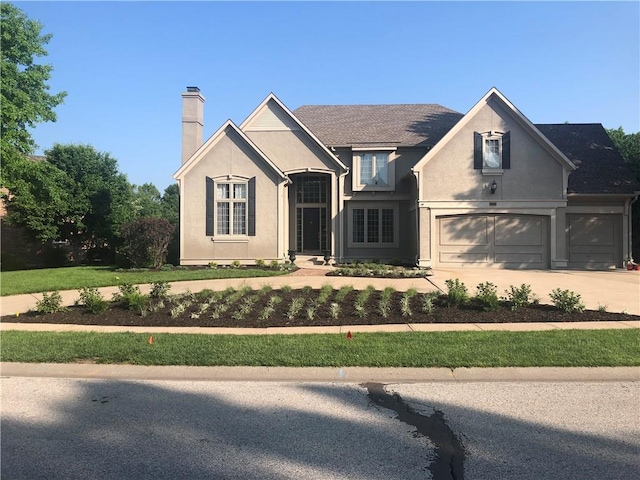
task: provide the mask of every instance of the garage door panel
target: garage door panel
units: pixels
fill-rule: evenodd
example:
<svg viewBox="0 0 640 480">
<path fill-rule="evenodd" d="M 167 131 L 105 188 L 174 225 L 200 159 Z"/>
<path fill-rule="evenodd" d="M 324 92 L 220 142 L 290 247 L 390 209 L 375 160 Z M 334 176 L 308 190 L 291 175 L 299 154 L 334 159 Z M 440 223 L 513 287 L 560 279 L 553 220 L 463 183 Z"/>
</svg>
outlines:
<svg viewBox="0 0 640 480">
<path fill-rule="evenodd" d="M 587 262 L 606 263 L 612 263 L 616 260 L 613 252 L 605 253 L 579 253 L 571 252 L 569 256 L 569 262 L 582 262 L 589 263 Z"/>
<path fill-rule="evenodd" d="M 498 215 L 483 214 L 445 217 L 438 218 L 438 245 L 437 260 L 439 264 L 447 265 L 496 266 L 516 268 L 547 268 L 549 255 L 548 250 L 548 219 L 538 216 L 516 215 Z"/>
<path fill-rule="evenodd" d="M 622 216 L 610 214 L 567 214 L 567 223 L 569 231 L 567 248 L 569 268 L 611 269 L 621 265 L 621 241 L 618 233 L 621 228 Z"/>
<path fill-rule="evenodd" d="M 541 219 L 532 219 L 508 217 L 497 217 L 495 221 L 495 244 L 502 246 L 522 246 L 533 245 L 540 246 L 544 244 L 543 229 L 543 223 Z"/>
<path fill-rule="evenodd" d="M 587 245 L 612 246 L 615 244 L 615 228 L 613 216 L 583 215 L 569 215 L 569 230 L 570 228 L 569 243 L 570 246 L 583 246 Z"/>
<path fill-rule="evenodd" d="M 486 263 L 489 261 L 487 253 L 449 253 L 441 252 L 439 257 L 441 263 Z"/>
<path fill-rule="evenodd" d="M 540 264 L 544 261 L 544 257 L 541 252 L 525 253 L 518 253 L 515 252 L 511 253 L 495 253 L 495 263 L 508 263 L 525 264 L 529 264 L 533 263 Z"/>
<path fill-rule="evenodd" d="M 456 217 L 444 218 L 440 220 L 441 224 L 440 233 L 440 245 L 449 245 L 453 246 L 460 245 L 472 246 L 477 245 L 489 245 L 489 223 L 487 217 L 474 217 L 472 218 Z"/>
</svg>

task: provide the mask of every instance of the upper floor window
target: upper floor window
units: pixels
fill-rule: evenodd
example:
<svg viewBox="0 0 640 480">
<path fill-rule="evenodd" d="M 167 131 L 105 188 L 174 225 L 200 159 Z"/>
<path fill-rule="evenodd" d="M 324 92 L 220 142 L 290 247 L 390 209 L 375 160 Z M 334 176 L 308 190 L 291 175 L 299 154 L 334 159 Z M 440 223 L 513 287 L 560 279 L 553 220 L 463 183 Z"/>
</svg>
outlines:
<svg viewBox="0 0 640 480">
<path fill-rule="evenodd" d="M 490 131 L 483 133 L 474 132 L 474 169 L 482 169 L 483 173 L 493 174 L 500 173 L 505 169 L 510 169 L 510 132 L 503 133 L 501 132 Z"/>
<path fill-rule="evenodd" d="M 358 151 L 354 152 L 353 161 L 354 168 L 353 175 L 353 190 L 395 190 L 395 184 L 394 166 L 392 160 L 393 152 L 391 149 L 388 151 Z"/>
</svg>

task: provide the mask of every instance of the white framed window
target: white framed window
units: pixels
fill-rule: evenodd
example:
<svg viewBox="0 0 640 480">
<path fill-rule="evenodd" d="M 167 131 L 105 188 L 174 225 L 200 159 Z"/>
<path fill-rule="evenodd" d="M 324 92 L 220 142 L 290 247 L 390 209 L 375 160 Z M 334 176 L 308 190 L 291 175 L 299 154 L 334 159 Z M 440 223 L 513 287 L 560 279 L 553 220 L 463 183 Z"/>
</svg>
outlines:
<svg viewBox="0 0 640 480">
<path fill-rule="evenodd" d="M 483 175 L 502 175 L 505 169 L 510 169 L 510 132 L 504 132 L 489 131 L 481 133 L 474 131 L 474 168 L 482 171 Z"/>
<path fill-rule="evenodd" d="M 502 168 L 501 151 L 501 137 L 493 136 L 485 136 L 483 139 L 483 169 L 498 169 Z"/>
<path fill-rule="evenodd" d="M 361 151 L 355 150 L 353 156 L 353 179 L 352 186 L 353 190 L 386 191 L 390 191 L 395 190 L 394 149 L 390 148 L 388 151 Z"/>
<path fill-rule="evenodd" d="M 348 243 L 350 247 L 398 247 L 398 208 L 396 204 L 371 206 L 373 205 L 362 206 L 357 204 L 355 205 L 349 205 L 349 239 Z"/>
<path fill-rule="evenodd" d="M 215 232 L 216 235 L 231 235 L 240 236 L 247 235 L 247 183 L 228 182 L 230 183 L 215 182 L 215 223 L 216 227 Z"/>
</svg>

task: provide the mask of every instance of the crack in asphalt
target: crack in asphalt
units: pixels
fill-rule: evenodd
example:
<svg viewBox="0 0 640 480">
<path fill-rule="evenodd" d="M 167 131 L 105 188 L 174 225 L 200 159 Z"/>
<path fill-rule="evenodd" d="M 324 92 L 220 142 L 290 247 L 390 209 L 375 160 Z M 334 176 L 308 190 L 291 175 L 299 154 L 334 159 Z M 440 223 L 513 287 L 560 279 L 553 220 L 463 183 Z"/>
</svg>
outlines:
<svg viewBox="0 0 640 480">
<path fill-rule="evenodd" d="M 385 385 L 378 383 L 366 383 L 362 385 L 368 390 L 368 398 L 375 404 L 396 412 L 400 421 L 416 428 L 418 433 L 429 439 L 435 446 L 436 459 L 429 467 L 434 480 L 464 480 L 464 462 L 465 454 L 463 445 L 444 420 L 444 413 L 435 409 L 433 414 L 429 416 L 422 415 L 413 409 L 396 393 L 390 395 L 385 389 Z"/>
</svg>

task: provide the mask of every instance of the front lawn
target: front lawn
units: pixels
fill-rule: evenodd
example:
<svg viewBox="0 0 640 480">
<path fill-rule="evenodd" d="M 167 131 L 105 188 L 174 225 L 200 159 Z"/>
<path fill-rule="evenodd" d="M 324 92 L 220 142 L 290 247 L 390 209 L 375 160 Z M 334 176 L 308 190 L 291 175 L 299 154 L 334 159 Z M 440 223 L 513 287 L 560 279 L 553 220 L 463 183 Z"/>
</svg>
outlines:
<svg viewBox="0 0 640 480">
<path fill-rule="evenodd" d="M 350 340 L 343 334 L 287 335 L 238 335 L 154 334 L 151 344 L 149 334 L 127 333 L 70 333 L 6 331 L 2 333 L 2 362 L 88 363 L 157 365 L 333 367 L 354 366 L 381 367 L 513 367 L 556 366 L 561 367 L 640 366 L 640 333 L 637 329 L 617 330 L 588 330 L 517 332 L 424 332 L 355 334 Z"/>
<path fill-rule="evenodd" d="M 123 283 L 138 284 L 144 284 L 159 281 L 205 280 L 212 279 L 262 277 L 280 275 L 288 272 L 278 270 L 251 268 L 214 268 L 155 270 L 137 270 L 131 271 L 117 270 L 112 267 L 94 266 L 81 266 L 45 269 L 0 272 L 0 296 L 14 295 L 18 294 L 79 289 L 85 287 L 101 287 L 118 285 Z"/>
</svg>

